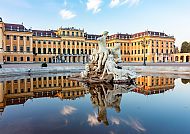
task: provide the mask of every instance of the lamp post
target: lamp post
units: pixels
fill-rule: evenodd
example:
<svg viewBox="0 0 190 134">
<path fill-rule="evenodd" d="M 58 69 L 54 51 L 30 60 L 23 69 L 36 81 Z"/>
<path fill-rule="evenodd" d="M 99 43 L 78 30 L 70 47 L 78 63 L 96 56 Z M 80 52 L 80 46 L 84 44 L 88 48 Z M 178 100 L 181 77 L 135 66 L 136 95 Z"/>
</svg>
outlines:
<svg viewBox="0 0 190 134">
<path fill-rule="evenodd" d="M 144 58 L 146 58 L 145 54 L 145 52 L 146 54 L 145 49 L 146 46 L 145 41 L 146 43 L 145 36 L 142 41 L 142 45 L 144 48 L 144 56 L 143 61 L 144 59 L 143 65 L 146 66 L 146 59 Z"/>
</svg>

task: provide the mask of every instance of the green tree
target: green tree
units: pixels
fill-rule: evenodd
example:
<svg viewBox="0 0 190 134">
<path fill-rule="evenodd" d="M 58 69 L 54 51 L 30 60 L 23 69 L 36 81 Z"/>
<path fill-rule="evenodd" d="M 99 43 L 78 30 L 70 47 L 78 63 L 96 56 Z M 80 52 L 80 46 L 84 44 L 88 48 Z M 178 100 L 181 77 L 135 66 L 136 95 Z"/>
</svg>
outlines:
<svg viewBox="0 0 190 134">
<path fill-rule="evenodd" d="M 189 43 L 186 41 L 185 40 L 182 44 L 180 53 L 181 52 L 182 53 L 190 53 L 190 43 Z"/>
</svg>

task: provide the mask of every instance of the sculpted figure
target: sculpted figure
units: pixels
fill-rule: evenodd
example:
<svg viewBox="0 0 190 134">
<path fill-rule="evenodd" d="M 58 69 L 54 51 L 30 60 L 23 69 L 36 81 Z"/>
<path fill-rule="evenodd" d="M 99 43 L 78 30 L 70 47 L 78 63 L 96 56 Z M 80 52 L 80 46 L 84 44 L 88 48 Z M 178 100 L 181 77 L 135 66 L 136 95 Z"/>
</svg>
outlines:
<svg viewBox="0 0 190 134">
<path fill-rule="evenodd" d="M 128 70 L 120 69 L 117 68 L 118 66 L 114 61 L 113 55 L 110 54 L 108 57 L 107 61 L 106 61 L 103 73 L 101 79 L 104 79 L 104 77 L 106 73 L 108 74 L 112 74 L 114 76 L 114 80 L 125 80 L 129 78 L 133 79 L 134 77 L 135 79 L 136 75 L 134 72 Z"/>
<path fill-rule="evenodd" d="M 122 62 L 121 57 L 120 47 L 121 47 L 120 43 L 116 43 L 114 48 L 112 49 L 112 53 L 114 57 L 114 60 L 116 63 L 121 62 Z"/>
<path fill-rule="evenodd" d="M 91 63 L 96 63 L 98 58 L 98 52 L 94 47 L 92 50 L 91 61 Z"/>
<path fill-rule="evenodd" d="M 86 64 L 85 66 L 85 70 L 82 72 L 80 74 L 82 78 L 86 78 L 88 76 L 89 72 L 89 64 Z"/>
<path fill-rule="evenodd" d="M 106 38 L 108 34 L 107 30 L 106 32 L 105 30 L 103 33 L 103 36 L 98 38 L 97 41 L 98 39 L 98 44 L 99 48 L 98 52 L 99 56 L 98 62 L 98 66 L 96 70 L 97 71 L 99 71 L 101 69 L 101 65 L 104 65 L 107 58 L 108 54 L 109 53 L 107 48 L 106 47 Z"/>
</svg>

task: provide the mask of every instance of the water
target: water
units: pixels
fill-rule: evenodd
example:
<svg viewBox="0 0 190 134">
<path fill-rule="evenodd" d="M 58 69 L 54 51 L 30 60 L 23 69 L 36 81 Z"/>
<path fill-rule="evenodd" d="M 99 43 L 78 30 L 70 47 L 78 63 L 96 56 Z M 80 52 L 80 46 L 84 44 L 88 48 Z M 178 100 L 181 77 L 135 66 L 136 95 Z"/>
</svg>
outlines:
<svg viewBox="0 0 190 134">
<path fill-rule="evenodd" d="M 99 133 L 110 134 L 134 134 L 138 133 L 149 134 L 190 134 L 190 80 L 178 78 L 169 78 L 161 76 L 144 76 L 140 77 L 136 80 L 137 86 L 131 85 L 92 84 L 90 85 L 85 84 L 74 81 L 68 80 L 66 76 L 41 76 L 39 77 L 28 77 L 11 80 L 11 79 L 0 82 L 0 109 L 1 113 L 0 120 L 0 134 L 34 134 L 38 133 L 43 134 L 57 134 L 70 133 L 95 134 Z"/>
</svg>

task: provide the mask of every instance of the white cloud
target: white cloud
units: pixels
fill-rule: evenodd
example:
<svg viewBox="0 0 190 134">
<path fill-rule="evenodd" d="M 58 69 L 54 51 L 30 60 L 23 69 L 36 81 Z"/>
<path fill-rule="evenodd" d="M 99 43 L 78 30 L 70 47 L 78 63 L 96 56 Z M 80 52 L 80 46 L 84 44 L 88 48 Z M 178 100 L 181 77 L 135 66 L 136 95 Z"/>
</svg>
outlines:
<svg viewBox="0 0 190 134">
<path fill-rule="evenodd" d="M 59 12 L 63 20 L 68 20 L 73 18 L 76 17 L 76 13 L 75 15 L 72 11 L 69 10 L 63 9 Z"/>
<path fill-rule="evenodd" d="M 100 121 L 99 123 L 96 116 L 98 115 L 94 114 L 94 115 L 89 114 L 88 116 L 88 120 L 87 120 L 89 125 L 91 126 L 95 126 L 100 125 Z"/>
<path fill-rule="evenodd" d="M 67 115 L 71 115 L 73 112 L 77 110 L 75 107 L 70 106 L 66 106 L 61 110 L 61 114 L 67 116 Z"/>
<path fill-rule="evenodd" d="M 94 14 L 100 12 L 101 10 L 100 6 L 102 2 L 102 0 L 88 0 L 86 4 L 87 6 L 87 10 L 92 10 Z"/>
<path fill-rule="evenodd" d="M 110 4 L 109 5 L 110 8 L 117 7 L 115 6 L 120 6 L 126 4 L 130 6 L 136 5 L 141 1 L 139 0 L 111 0 Z"/>
<path fill-rule="evenodd" d="M 110 5 L 109 3 L 110 8 L 112 8 L 120 4 L 120 0 L 111 0 Z"/>
<path fill-rule="evenodd" d="M 110 119 L 113 125 L 116 124 L 114 125 L 119 125 L 120 123 L 120 119 L 115 117 L 113 117 Z"/>
</svg>

